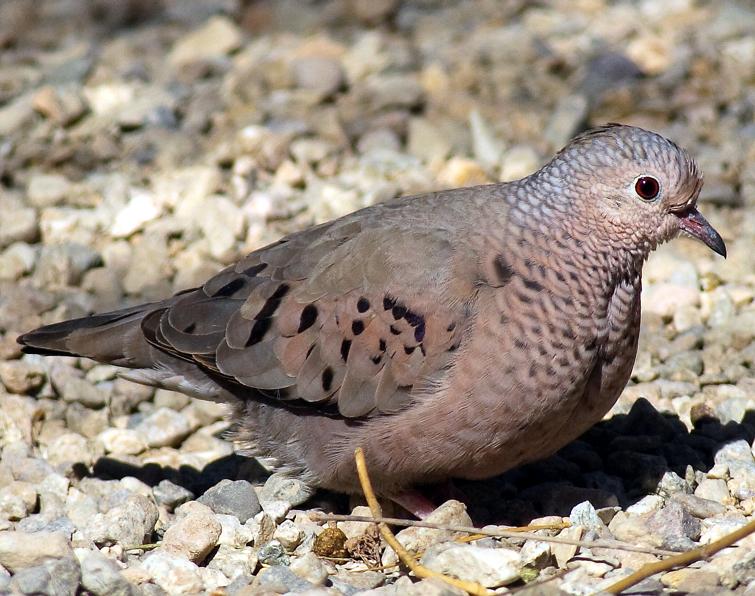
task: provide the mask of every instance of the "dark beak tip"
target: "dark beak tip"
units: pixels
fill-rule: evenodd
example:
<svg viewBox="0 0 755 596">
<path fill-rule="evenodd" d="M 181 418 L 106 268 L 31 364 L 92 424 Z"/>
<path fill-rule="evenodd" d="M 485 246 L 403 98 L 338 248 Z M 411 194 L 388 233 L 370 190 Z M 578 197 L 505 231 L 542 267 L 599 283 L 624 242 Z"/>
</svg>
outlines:
<svg viewBox="0 0 755 596">
<path fill-rule="evenodd" d="M 727 255 L 727 251 L 725 243 L 723 239 L 720 235 L 700 213 L 697 209 L 693 208 L 691 210 L 678 214 L 680 221 L 680 228 L 693 237 L 701 241 L 712 250 L 726 259 Z"/>
</svg>

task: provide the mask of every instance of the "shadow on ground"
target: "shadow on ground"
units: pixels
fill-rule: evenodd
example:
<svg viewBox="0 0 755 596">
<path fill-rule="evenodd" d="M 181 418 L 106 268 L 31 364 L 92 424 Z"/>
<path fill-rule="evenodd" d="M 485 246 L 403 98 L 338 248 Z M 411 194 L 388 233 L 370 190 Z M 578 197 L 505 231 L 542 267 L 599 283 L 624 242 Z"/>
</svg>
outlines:
<svg viewBox="0 0 755 596">
<path fill-rule="evenodd" d="M 492 523 L 525 524 L 535 518 L 547 515 L 568 515 L 574 505 L 588 499 L 596 508 L 614 506 L 628 507 L 643 497 L 663 489 L 663 482 L 674 482 L 674 477 L 664 477 L 669 471 L 688 481 L 695 471 L 708 471 L 713 465 L 715 453 L 725 444 L 742 439 L 752 442 L 755 437 L 755 411 L 748 411 L 741 423 L 723 423 L 713 417 L 696 420 L 694 429 L 690 432 L 676 415 L 658 412 L 647 400 L 639 399 L 629 412 L 601 422 L 548 459 L 521 467 L 496 478 L 484 481 L 458 481 L 451 495 L 444 489 L 430 491 L 441 502 L 451 496 L 464 499 L 476 524 Z M 167 478 L 198 496 L 222 479 L 247 479 L 254 483 L 263 483 L 268 473 L 255 460 L 234 454 L 214 461 L 201 470 L 186 466 L 176 469 L 155 464 L 136 466 L 111 458 L 101 458 L 94 466 L 94 475 L 105 480 L 133 476 L 152 486 Z M 328 495 L 324 500 L 315 496 L 313 506 L 326 504 L 345 512 L 349 500 L 344 496 Z"/>
</svg>

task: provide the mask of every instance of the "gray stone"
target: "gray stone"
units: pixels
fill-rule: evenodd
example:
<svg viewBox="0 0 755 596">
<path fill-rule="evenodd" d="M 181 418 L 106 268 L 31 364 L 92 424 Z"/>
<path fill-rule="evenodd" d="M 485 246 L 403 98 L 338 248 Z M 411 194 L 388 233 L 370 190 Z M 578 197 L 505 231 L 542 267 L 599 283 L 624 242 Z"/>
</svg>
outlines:
<svg viewBox="0 0 755 596">
<path fill-rule="evenodd" d="M 193 493 L 187 489 L 181 486 L 175 484 L 169 480 L 165 479 L 153 487 L 152 491 L 157 503 L 164 506 L 171 511 L 180 505 L 194 498 Z"/>
<path fill-rule="evenodd" d="M 102 554 L 98 551 L 85 548 L 78 548 L 74 550 L 81 569 L 81 586 L 95 596 L 129 596 L 134 595 L 138 592 L 125 578 L 116 563 Z"/>
<path fill-rule="evenodd" d="M 664 548 L 675 550 L 688 550 L 695 547 L 694 541 L 700 539 L 701 529 L 700 521 L 688 513 L 678 502 L 672 501 L 659 511 L 653 513 L 646 521 L 646 526 L 659 537 Z"/>
<path fill-rule="evenodd" d="M 14 575 L 10 585 L 23 594 L 35 595 L 40 594 L 52 596 L 75 596 L 80 582 L 81 574 L 77 560 L 73 556 L 60 559 L 49 560 L 38 566 L 23 569 Z"/>
<path fill-rule="evenodd" d="M 287 567 L 281 566 L 274 566 L 261 570 L 255 579 L 254 585 L 258 590 L 271 592 L 281 594 L 303 592 L 316 587 L 314 584 L 299 577 Z"/>
<path fill-rule="evenodd" d="M 233 481 L 224 479 L 202 495 L 197 501 L 208 506 L 216 513 L 235 515 L 243 523 L 260 512 L 261 507 L 253 487 L 250 483 L 244 480 Z"/>
<path fill-rule="evenodd" d="M 63 516 L 52 518 L 48 515 L 42 514 L 35 514 L 20 520 L 16 525 L 16 530 L 29 533 L 39 532 L 50 533 L 60 533 L 70 540 L 76 529 L 76 527 L 68 517 Z"/>
<path fill-rule="evenodd" d="M 272 540 L 262 545 L 261 545 L 258 551 L 258 559 L 261 564 L 273 566 L 288 566 L 290 562 L 290 559 L 284 547 L 276 540 Z"/>
<path fill-rule="evenodd" d="M 719 502 L 704 498 L 694 495 L 682 493 L 678 493 L 673 496 L 674 501 L 678 502 L 682 507 L 692 515 L 700 519 L 704 519 L 725 513 L 726 509 L 725 505 Z"/>
<path fill-rule="evenodd" d="M 569 517 L 571 522 L 575 526 L 580 526 L 598 533 L 599 534 L 603 533 L 607 528 L 590 502 L 585 501 L 573 507 Z"/>
</svg>

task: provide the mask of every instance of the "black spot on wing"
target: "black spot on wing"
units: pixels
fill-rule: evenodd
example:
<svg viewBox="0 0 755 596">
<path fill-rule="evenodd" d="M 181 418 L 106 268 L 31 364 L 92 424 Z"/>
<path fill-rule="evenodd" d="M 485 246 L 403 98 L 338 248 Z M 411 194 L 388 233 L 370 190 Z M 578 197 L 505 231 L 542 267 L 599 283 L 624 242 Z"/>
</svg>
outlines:
<svg viewBox="0 0 755 596">
<path fill-rule="evenodd" d="M 318 311 L 316 306 L 312 304 L 307 304 L 304 308 L 301 313 L 300 318 L 300 323 L 297 332 L 301 333 L 312 326 L 315 322 L 318 315 Z"/>
<path fill-rule="evenodd" d="M 406 307 L 400 304 L 396 304 L 392 309 L 392 314 L 395 320 L 398 320 L 402 318 L 407 314 L 408 310 Z"/>
<path fill-rule="evenodd" d="M 342 341 L 340 349 L 340 354 L 343 361 L 346 362 L 349 354 L 352 342 L 346 339 Z"/>
<path fill-rule="evenodd" d="M 245 285 L 244 278 L 238 277 L 233 279 L 227 283 L 215 292 L 211 297 L 227 297 L 232 295 L 239 290 Z"/>
<path fill-rule="evenodd" d="M 272 319 L 268 317 L 256 320 L 253 326 L 248 339 L 245 345 L 248 347 L 255 345 L 261 341 L 272 325 Z"/>
<path fill-rule="evenodd" d="M 351 328 L 352 332 L 356 337 L 356 335 L 360 335 L 364 330 L 365 326 L 364 327 L 364 322 L 360 320 L 354 320 L 352 323 Z"/>
<path fill-rule="evenodd" d="M 255 265 L 248 268 L 243 271 L 244 274 L 250 277 L 254 277 L 264 270 L 268 265 L 265 263 L 262 263 Z"/>
<path fill-rule="evenodd" d="M 370 304 L 369 300 L 364 297 L 360 297 L 357 303 L 357 308 L 358 312 L 362 313 L 366 312 L 369 308 Z"/>
<path fill-rule="evenodd" d="M 331 367 L 327 367 L 323 370 L 322 377 L 322 386 L 324 391 L 330 391 L 332 384 L 334 376 L 334 372 Z"/>
<path fill-rule="evenodd" d="M 261 309 L 255 316 L 255 320 L 260 320 L 270 318 L 275 312 L 279 306 L 283 298 L 288 292 L 290 288 L 289 288 L 288 284 L 280 284 L 276 290 L 270 298 L 268 298 Z"/>
</svg>

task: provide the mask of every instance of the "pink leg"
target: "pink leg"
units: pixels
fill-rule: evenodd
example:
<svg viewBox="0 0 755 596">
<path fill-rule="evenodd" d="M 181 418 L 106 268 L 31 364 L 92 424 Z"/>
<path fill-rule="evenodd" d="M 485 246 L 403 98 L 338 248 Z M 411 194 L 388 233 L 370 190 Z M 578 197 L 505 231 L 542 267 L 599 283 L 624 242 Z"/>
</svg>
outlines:
<svg viewBox="0 0 755 596">
<path fill-rule="evenodd" d="M 424 519 L 436 509 L 436 505 L 426 497 L 416 490 L 408 489 L 390 499 L 419 519 Z"/>
</svg>

